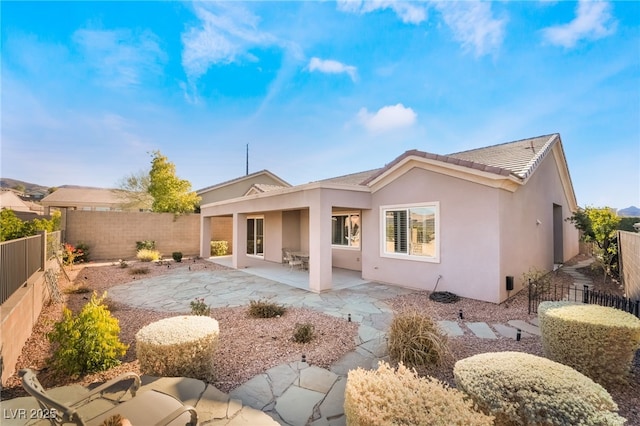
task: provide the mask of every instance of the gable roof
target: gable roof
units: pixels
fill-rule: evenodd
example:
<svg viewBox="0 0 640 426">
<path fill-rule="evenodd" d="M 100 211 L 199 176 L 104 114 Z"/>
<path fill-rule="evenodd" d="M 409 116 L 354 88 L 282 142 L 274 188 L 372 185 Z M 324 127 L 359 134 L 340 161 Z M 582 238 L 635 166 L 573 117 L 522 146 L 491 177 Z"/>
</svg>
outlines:
<svg viewBox="0 0 640 426">
<path fill-rule="evenodd" d="M 384 168 L 378 168 L 371 170 L 349 174 L 326 179 L 317 181 L 323 183 L 338 184 L 351 185 L 364 185 L 371 178 L 380 172 Z"/>
<path fill-rule="evenodd" d="M 265 169 L 260 171 L 226 181 L 210 186 L 197 190 L 196 194 L 200 195 L 203 193 L 236 183 L 249 179 L 253 178 L 262 174 L 266 175 L 276 181 L 280 183 L 282 187 L 291 187 L 290 184 L 271 172 Z"/>
<path fill-rule="evenodd" d="M 277 190 L 288 188 L 287 186 L 275 185 L 256 183 L 257 184 L 253 184 L 245 194 L 245 195 L 249 195 L 257 193 L 262 193 Z"/>
<path fill-rule="evenodd" d="M 410 157 L 416 157 L 443 163 L 443 165 L 455 165 L 483 172 L 504 176 L 513 176 L 521 180 L 527 179 L 551 149 L 559 137 L 558 133 L 526 139 L 445 155 L 434 154 L 418 150 L 407 151 L 364 181 L 363 184 L 369 184 Z"/>
</svg>

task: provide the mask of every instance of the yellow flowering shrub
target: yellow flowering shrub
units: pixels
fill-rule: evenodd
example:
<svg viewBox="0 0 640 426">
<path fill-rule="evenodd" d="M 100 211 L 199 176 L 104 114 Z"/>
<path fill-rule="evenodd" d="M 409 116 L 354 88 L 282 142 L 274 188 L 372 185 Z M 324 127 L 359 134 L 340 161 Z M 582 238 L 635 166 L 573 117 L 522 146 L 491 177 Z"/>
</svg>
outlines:
<svg viewBox="0 0 640 426">
<path fill-rule="evenodd" d="M 572 367 L 596 381 L 605 384 L 624 381 L 631 369 L 636 351 L 640 346 L 640 319 L 626 312 L 613 308 L 596 305 L 572 304 L 565 302 L 542 302 L 538 309 L 538 313 L 544 353 L 550 359 Z"/>
<path fill-rule="evenodd" d="M 142 374 L 156 376 L 180 376 L 201 379 L 211 379 L 213 375 L 213 356 L 218 341 L 219 331 L 218 323 L 215 319 L 204 316 L 179 316 L 161 320 L 150 324 L 142 328 L 136 335 L 136 352 Z"/>
<path fill-rule="evenodd" d="M 495 425 L 586 425 L 624 425 L 625 419 L 617 414 L 618 407 L 609 394 L 603 387 L 572 368 L 544 358 L 522 352 L 498 352 L 480 354 L 455 362 L 454 375 L 457 387 L 471 397 L 484 412 L 495 415 Z"/>
<path fill-rule="evenodd" d="M 349 371 L 346 385 L 344 408 L 348 426 L 419 425 L 492 425 L 492 417 L 475 410 L 473 403 L 460 392 L 431 377 L 421 378 L 413 371 L 400 364 L 397 371 L 382 361 L 377 370 L 372 371 L 359 369 Z"/>
</svg>

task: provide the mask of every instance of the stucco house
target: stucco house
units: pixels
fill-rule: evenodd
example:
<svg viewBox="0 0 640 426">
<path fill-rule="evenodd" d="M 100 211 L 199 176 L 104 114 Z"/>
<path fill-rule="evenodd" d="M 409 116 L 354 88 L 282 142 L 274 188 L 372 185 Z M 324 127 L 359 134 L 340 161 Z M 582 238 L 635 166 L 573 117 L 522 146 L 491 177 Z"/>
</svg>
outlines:
<svg viewBox="0 0 640 426">
<path fill-rule="evenodd" d="M 66 209 L 73 210 L 98 211 L 121 211 L 129 209 L 123 207 L 126 201 L 123 195 L 119 195 L 125 191 L 104 188 L 82 187 L 60 187 L 42 199 L 41 202 L 45 209 L 45 214 L 49 214 L 51 208 L 62 210 Z M 131 210 L 137 211 L 136 208 Z"/>
<path fill-rule="evenodd" d="M 578 232 L 572 224 L 565 221 L 578 207 L 559 133 L 445 155 L 439 155 L 416 150 L 407 151 L 382 168 L 271 191 L 250 193 L 239 197 L 201 205 L 201 256 L 209 256 L 210 236 L 218 218 L 226 217 L 231 221 L 233 246 L 232 265 L 236 268 L 246 267 L 250 257 L 281 263 L 283 247 L 307 252 L 309 256 L 309 289 L 315 293 L 332 289 L 332 268 L 344 268 L 359 271 L 363 279 L 423 290 L 451 291 L 461 296 L 498 303 L 523 288 L 520 276 L 532 267 L 548 270 L 578 254 Z"/>
</svg>

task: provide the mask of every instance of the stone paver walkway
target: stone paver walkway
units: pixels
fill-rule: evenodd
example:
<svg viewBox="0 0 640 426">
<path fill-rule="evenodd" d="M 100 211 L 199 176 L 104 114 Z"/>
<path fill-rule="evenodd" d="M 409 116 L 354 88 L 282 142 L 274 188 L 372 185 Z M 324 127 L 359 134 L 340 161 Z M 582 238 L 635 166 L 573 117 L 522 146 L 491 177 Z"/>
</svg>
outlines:
<svg viewBox="0 0 640 426">
<path fill-rule="evenodd" d="M 208 271 L 193 271 L 177 270 L 174 274 L 133 281 L 110 289 L 109 296 L 114 300 L 142 308 L 182 313 L 190 311 L 190 302 L 196 298 L 203 298 L 210 307 L 232 307 L 246 305 L 253 299 L 270 298 L 281 304 L 304 307 L 345 319 L 351 316 L 351 320 L 360 324 L 356 338 L 357 349 L 347 354 L 326 370 L 300 361 L 280 365 L 256 376 L 227 395 L 213 387 L 195 379 L 175 378 L 146 379 L 145 385 L 172 394 L 196 406 L 202 425 L 267 425 L 272 424 L 325 426 L 346 425 L 343 408 L 346 379 L 349 370 L 361 367 L 369 369 L 376 368 L 379 361 L 388 359 L 386 344 L 386 332 L 394 314 L 386 300 L 402 295 L 411 294 L 412 290 L 376 283 L 369 283 L 321 294 L 312 293 L 238 270 Z M 454 338 L 473 336 L 489 339 L 516 338 L 517 329 L 521 329 L 521 339 L 540 335 L 536 319 L 530 321 L 512 320 L 505 324 L 487 324 L 483 322 L 439 321 L 439 325 L 444 332 Z M 15 400 L 2 402 L 3 409 L 10 403 Z M 562 269 L 573 276 L 569 266 Z"/>
</svg>

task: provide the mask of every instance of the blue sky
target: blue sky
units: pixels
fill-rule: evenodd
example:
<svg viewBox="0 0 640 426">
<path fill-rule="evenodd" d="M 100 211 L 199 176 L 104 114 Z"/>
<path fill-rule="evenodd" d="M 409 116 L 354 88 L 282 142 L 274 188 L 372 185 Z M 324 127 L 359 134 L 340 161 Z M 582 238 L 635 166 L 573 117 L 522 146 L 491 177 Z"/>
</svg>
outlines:
<svg viewBox="0 0 640 426">
<path fill-rule="evenodd" d="M 249 144 L 251 172 L 268 169 L 294 185 L 383 166 L 410 148 L 444 154 L 551 133 L 561 134 L 579 205 L 623 207 L 640 204 L 640 2 L 401 2 L 377 0 L 325 2 L 1 2 L 1 138 L 1 176 L 52 186 L 70 184 L 113 188 L 124 176 L 149 168 L 151 151 L 159 150 L 176 164 L 177 174 L 198 189 L 245 174 L 245 146 Z"/>
</svg>

